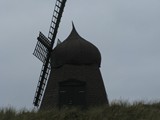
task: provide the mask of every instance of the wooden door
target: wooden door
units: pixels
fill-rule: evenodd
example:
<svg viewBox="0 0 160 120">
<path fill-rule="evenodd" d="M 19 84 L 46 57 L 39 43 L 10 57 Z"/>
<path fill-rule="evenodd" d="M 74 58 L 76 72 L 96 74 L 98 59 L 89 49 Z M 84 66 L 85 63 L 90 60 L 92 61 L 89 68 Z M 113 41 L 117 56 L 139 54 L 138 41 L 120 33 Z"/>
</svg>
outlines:
<svg viewBox="0 0 160 120">
<path fill-rule="evenodd" d="M 66 81 L 59 84 L 59 105 L 60 107 L 65 106 L 74 106 L 85 107 L 86 99 L 86 95 L 85 82 L 77 81 Z"/>
</svg>

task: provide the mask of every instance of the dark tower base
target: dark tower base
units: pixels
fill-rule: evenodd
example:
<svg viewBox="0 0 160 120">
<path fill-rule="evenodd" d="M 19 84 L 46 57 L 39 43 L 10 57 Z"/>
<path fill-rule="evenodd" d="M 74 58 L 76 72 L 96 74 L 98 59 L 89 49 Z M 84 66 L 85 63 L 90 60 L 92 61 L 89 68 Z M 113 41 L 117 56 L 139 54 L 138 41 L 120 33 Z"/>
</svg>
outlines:
<svg viewBox="0 0 160 120">
<path fill-rule="evenodd" d="M 95 106 L 99 105 L 108 104 L 108 101 L 103 82 L 102 77 L 100 71 L 98 67 L 93 65 L 92 66 L 86 65 L 81 66 L 69 65 L 65 65 L 62 67 L 57 69 L 53 69 L 51 72 L 51 75 L 48 82 L 43 99 L 40 109 L 45 109 L 57 107 L 68 106 L 77 106 L 86 107 Z"/>
</svg>

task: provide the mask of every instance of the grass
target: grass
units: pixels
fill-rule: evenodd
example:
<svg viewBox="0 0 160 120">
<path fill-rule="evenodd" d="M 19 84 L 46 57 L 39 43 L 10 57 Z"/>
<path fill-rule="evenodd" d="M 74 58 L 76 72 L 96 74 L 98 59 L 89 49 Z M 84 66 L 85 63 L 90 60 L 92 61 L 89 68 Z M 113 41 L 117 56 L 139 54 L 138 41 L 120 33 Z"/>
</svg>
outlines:
<svg viewBox="0 0 160 120">
<path fill-rule="evenodd" d="M 0 120 L 160 120 L 160 102 L 149 103 L 141 102 L 135 102 L 132 104 L 131 104 L 127 102 L 119 101 L 115 101 L 110 103 L 110 106 L 102 106 L 90 108 L 87 110 L 83 110 L 83 111 L 77 108 L 66 108 L 59 110 L 57 109 L 45 111 L 37 111 L 33 110 L 31 111 L 23 109 L 18 111 L 13 108 L 4 108 L 0 109 Z"/>
</svg>

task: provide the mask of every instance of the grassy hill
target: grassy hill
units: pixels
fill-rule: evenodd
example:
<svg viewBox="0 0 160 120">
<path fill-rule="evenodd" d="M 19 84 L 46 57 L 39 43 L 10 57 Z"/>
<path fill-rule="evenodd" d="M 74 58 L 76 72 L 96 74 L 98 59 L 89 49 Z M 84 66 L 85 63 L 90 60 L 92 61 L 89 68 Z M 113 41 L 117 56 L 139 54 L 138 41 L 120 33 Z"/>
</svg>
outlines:
<svg viewBox="0 0 160 120">
<path fill-rule="evenodd" d="M 111 106 L 102 106 L 90 108 L 87 110 L 81 110 L 77 108 L 65 108 L 61 110 L 53 109 L 55 110 L 45 111 L 39 111 L 37 112 L 33 110 L 32 111 L 24 110 L 17 111 L 12 108 L 6 108 L 0 109 L 0 120 L 160 120 L 160 102 L 152 103 L 136 102 L 132 104 L 130 104 L 126 102 L 119 101 L 117 102 L 113 102 L 109 105 Z"/>
</svg>

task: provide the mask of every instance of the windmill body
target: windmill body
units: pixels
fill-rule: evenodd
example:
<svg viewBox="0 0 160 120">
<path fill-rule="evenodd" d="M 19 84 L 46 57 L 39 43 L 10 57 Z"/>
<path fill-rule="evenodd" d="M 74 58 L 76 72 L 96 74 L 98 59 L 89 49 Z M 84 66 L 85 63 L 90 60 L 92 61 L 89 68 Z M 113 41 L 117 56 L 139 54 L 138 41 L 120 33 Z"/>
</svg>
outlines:
<svg viewBox="0 0 160 120">
<path fill-rule="evenodd" d="M 37 44 L 33 54 L 40 60 L 43 62 L 42 68 L 39 79 L 34 99 L 33 104 L 41 109 L 46 109 L 58 107 L 60 108 L 66 106 L 77 106 L 85 108 L 91 106 L 95 106 L 99 105 L 108 104 L 107 94 L 106 94 L 104 85 L 100 70 L 101 60 L 101 55 L 97 47 L 92 44 L 80 36 L 75 29 L 74 24 L 72 30 L 69 36 L 61 43 L 59 42 L 56 47 L 52 49 L 55 41 L 58 30 L 59 24 L 60 23 L 66 0 L 56 0 L 55 8 L 53 14 L 49 31 L 48 38 L 46 37 L 40 32 Z"/>
<path fill-rule="evenodd" d="M 44 95 L 41 106 L 41 109 L 45 109 L 57 107 L 70 106 L 79 106 L 85 108 L 85 107 L 101 105 L 108 104 L 108 101 L 103 82 L 99 67 L 100 67 L 101 61 L 101 56 L 99 51 L 97 47 L 96 47 L 92 44 L 84 39 L 78 34 L 73 26 L 72 32 L 71 33 L 66 40 L 65 40 L 60 44 L 56 47 L 53 50 L 51 54 L 51 71 L 47 86 Z"/>
</svg>

